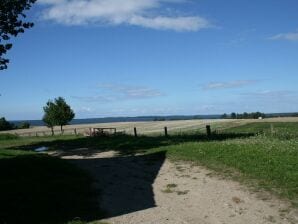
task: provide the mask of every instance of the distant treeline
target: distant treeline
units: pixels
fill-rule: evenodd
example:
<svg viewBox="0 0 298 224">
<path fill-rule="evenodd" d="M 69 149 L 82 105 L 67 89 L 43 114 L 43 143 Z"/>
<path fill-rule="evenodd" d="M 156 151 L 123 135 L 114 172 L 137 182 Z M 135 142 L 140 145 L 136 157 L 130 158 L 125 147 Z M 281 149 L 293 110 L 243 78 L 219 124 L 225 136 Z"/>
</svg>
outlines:
<svg viewBox="0 0 298 224">
<path fill-rule="evenodd" d="M 266 118 L 266 114 L 265 113 L 257 112 L 249 113 L 245 112 L 241 114 L 233 112 L 229 115 L 227 114 L 223 114 L 222 117 L 224 119 L 253 119 Z"/>
<path fill-rule="evenodd" d="M 1 118 L 0 119 L 0 131 L 4 131 L 18 129 L 26 129 L 30 128 L 30 123 L 28 122 L 23 122 L 17 125 L 16 125 L 13 123 L 9 122 L 3 117 Z"/>
</svg>

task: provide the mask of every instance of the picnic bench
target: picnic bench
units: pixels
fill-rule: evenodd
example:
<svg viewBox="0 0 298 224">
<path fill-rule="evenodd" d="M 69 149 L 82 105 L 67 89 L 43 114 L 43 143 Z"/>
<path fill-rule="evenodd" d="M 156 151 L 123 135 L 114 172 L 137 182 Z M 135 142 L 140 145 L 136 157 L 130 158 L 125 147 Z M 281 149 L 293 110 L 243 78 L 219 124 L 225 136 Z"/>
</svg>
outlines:
<svg viewBox="0 0 298 224">
<path fill-rule="evenodd" d="M 117 131 L 116 128 L 90 128 L 90 134 L 89 132 L 90 136 L 96 137 L 94 136 L 104 136 L 115 135 Z"/>
</svg>

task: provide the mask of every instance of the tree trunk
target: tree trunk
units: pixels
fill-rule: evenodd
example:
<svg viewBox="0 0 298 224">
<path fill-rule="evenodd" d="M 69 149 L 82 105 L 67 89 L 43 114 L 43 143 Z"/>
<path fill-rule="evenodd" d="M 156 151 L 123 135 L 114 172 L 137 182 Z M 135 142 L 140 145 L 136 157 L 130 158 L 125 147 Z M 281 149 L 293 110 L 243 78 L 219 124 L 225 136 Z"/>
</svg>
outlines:
<svg viewBox="0 0 298 224">
<path fill-rule="evenodd" d="M 60 126 L 61 134 L 62 136 L 64 132 L 63 128 L 63 125 Z"/>
<path fill-rule="evenodd" d="M 52 136 L 54 136 L 54 131 L 52 126 L 51 128 Z"/>
</svg>

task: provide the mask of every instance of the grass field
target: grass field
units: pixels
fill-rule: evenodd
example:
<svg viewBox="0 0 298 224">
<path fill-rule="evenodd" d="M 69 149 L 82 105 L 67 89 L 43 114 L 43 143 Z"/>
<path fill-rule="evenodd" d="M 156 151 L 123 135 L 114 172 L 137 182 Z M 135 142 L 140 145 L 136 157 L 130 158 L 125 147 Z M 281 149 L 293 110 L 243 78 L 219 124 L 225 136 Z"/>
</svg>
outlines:
<svg viewBox="0 0 298 224">
<path fill-rule="evenodd" d="M 15 211 L 20 211 L 24 217 L 33 217 L 32 210 L 40 212 L 39 219 L 49 217 L 49 221 L 43 223 L 63 223 L 74 217 L 84 217 L 88 221 L 98 214 L 93 213 L 96 206 L 91 196 L 96 193 L 92 191 L 90 176 L 63 160 L 35 153 L 30 150 L 40 146 L 47 146 L 52 150 L 67 150 L 79 148 L 84 148 L 104 150 L 115 150 L 121 155 L 134 155 L 138 153 L 152 153 L 160 151 L 166 151 L 167 157 L 173 160 L 182 160 L 191 161 L 203 165 L 228 177 L 236 179 L 256 189 L 264 189 L 289 200 L 297 207 L 298 203 L 298 122 L 274 122 L 272 127 L 270 122 L 257 122 L 253 123 L 245 123 L 236 127 L 235 123 L 220 124 L 220 132 L 209 137 L 203 133 L 191 131 L 183 135 L 172 135 L 168 137 L 158 136 L 141 136 L 137 138 L 132 136 L 122 135 L 113 137 L 93 138 L 88 138 L 81 136 L 64 136 L 19 138 L 9 135 L 0 137 L 0 161 L 1 175 L 4 179 L 0 189 L 1 199 L 4 198 L 4 203 L 1 203 L 0 217 L 6 214 L 6 218 L 14 218 Z M 61 214 L 62 209 L 58 210 L 57 220 L 50 220 L 52 212 L 57 212 L 57 205 L 67 209 L 69 204 L 75 205 Z M 49 201 L 47 209 L 38 207 L 40 200 Z M 24 202 L 33 206 L 24 209 Z M 80 195 L 80 197 L 72 198 L 73 194 Z M 27 195 L 33 195 L 30 200 Z M 58 202 L 58 198 L 63 200 Z"/>
</svg>

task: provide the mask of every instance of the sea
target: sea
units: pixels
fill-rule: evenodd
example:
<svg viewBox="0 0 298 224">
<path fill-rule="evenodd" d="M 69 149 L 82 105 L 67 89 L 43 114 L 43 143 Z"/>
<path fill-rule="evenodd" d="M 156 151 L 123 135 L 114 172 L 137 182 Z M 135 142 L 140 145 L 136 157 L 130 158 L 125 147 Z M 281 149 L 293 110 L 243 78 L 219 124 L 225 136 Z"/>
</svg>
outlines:
<svg viewBox="0 0 298 224">
<path fill-rule="evenodd" d="M 85 124 L 104 123 L 125 122 L 135 122 L 156 121 L 182 120 L 199 119 L 220 119 L 221 115 L 195 115 L 191 116 L 185 115 L 179 115 L 175 116 L 153 116 L 133 117 L 116 117 L 96 118 L 76 119 L 74 119 L 69 123 L 74 125 L 81 124 Z M 12 120 L 14 121 L 9 121 L 17 125 L 18 125 L 23 122 L 29 122 L 31 126 L 43 126 L 45 125 L 43 121 L 41 120 Z"/>
</svg>

